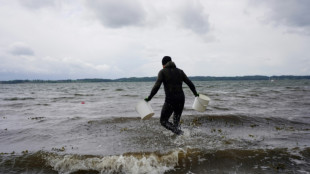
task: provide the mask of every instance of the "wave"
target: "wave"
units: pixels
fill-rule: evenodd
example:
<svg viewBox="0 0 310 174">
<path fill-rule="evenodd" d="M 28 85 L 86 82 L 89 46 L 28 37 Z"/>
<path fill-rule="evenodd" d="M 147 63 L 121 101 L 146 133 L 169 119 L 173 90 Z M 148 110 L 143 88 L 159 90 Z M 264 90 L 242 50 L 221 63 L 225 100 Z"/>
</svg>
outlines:
<svg viewBox="0 0 310 174">
<path fill-rule="evenodd" d="M 7 101 L 11 101 L 24 100 L 35 100 L 35 98 L 29 97 L 20 97 L 22 98 L 16 97 L 12 97 L 14 98 L 4 98 L 3 100 Z"/>
<path fill-rule="evenodd" d="M 38 106 L 50 106 L 50 104 L 35 104 Z"/>
<path fill-rule="evenodd" d="M 0 157 L 0 170 L 6 173 L 13 173 L 25 171 L 45 171 L 41 173 L 53 173 L 54 170 L 60 173 L 123 173 L 144 174 L 148 173 L 159 174 L 173 169 L 178 163 L 179 149 L 165 154 L 155 153 L 128 153 L 120 155 L 107 156 L 101 157 L 102 156 L 85 155 L 69 154 L 63 155 L 55 153 L 41 151 L 28 155 L 26 151 L 22 156 L 17 156 L 13 154 L 3 154 Z"/>
<path fill-rule="evenodd" d="M 120 96 L 129 97 L 135 97 L 133 98 L 139 97 L 139 95 L 135 95 L 125 94 L 126 95 L 122 95 Z"/>
<path fill-rule="evenodd" d="M 74 96 L 94 96 L 94 94 L 83 94 L 78 93 L 74 94 Z"/>
<path fill-rule="evenodd" d="M 231 109 L 223 107 L 218 107 L 214 106 L 213 109 L 225 111 L 227 111 L 231 110 Z"/>
<path fill-rule="evenodd" d="M 141 120 L 141 118 L 139 117 L 116 117 L 112 118 L 106 118 L 95 120 L 90 120 L 87 122 L 88 124 L 97 125 L 107 124 L 109 125 L 113 124 L 113 125 L 117 124 L 130 122 L 133 121 L 140 122 Z"/>
<path fill-rule="evenodd" d="M 65 156 L 57 155 L 50 155 L 46 157 L 47 163 L 55 170 L 61 173 L 70 173 L 80 171 L 96 171 L 102 173 L 137 173 L 135 174 L 144 173 L 154 173 L 152 174 L 163 173 L 173 169 L 177 165 L 178 161 L 178 151 L 175 151 L 167 154 L 145 153 L 131 153 L 120 155 L 109 156 L 103 157 L 93 157 L 74 155 L 63 155 Z"/>
<path fill-rule="evenodd" d="M 256 117 L 238 114 L 217 115 L 213 114 L 215 115 L 183 115 L 181 118 L 181 123 L 186 124 L 195 122 L 195 124 L 199 125 L 213 123 L 217 123 L 227 125 L 227 124 L 242 125 L 246 126 L 247 125 L 251 125 L 251 127 L 253 127 L 252 125 L 270 126 L 273 125 L 273 126 L 280 125 L 286 125 L 286 127 L 293 126 L 301 128 L 304 127 L 309 127 L 310 125 L 309 123 L 303 122 L 303 120 L 293 120 L 285 118 L 275 117 Z M 133 122 L 137 123 L 141 123 L 141 118 L 139 117 L 111 117 L 109 118 L 102 118 L 94 120 L 90 120 L 89 119 L 88 124 L 100 125 L 105 124 L 119 124 Z M 154 117 L 149 120 L 144 121 L 142 121 L 147 123 L 150 122 L 158 122 L 160 118 Z"/>
<path fill-rule="evenodd" d="M 26 172 L 41 173 L 54 173 L 55 171 L 59 173 L 129 173 L 141 174 L 148 173 L 156 174 L 169 173 L 229 173 L 233 172 L 244 173 L 274 173 L 278 172 L 287 173 L 306 173 L 310 168 L 310 148 L 301 149 L 297 148 L 289 149 L 284 148 L 280 149 L 227 149 L 211 150 L 193 149 L 189 147 L 183 149 L 179 148 L 166 153 L 156 152 L 131 152 L 119 155 L 103 156 L 89 155 L 67 154 L 56 153 L 40 151 L 32 154 L 25 152 L 21 155 L 11 154 L 4 154 L 0 155 L 0 170 L 6 173 Z"/>
<path fill-rule="evenodd" d="M 54 97 L 56 98 L 52 98 L 53 102 L 55 102 L 63 100 L 72 100 L 76 98 L 77 97 Z"/>
</svg>

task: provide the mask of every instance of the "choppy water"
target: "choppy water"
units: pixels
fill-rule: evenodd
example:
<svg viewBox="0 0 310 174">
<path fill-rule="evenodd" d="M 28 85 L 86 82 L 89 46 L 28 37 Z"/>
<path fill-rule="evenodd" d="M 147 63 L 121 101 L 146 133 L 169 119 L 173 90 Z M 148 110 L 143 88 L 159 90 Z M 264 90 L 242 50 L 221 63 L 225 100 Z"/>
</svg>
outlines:
<svg viewBox="0 0 310 174">
<path fill-rule="evenodd" d="M 310 173 L 310 80 L 285 81 L 236 81 L 194 82 L 198 92 L 208 95 L 212 100 L 206 112 L 202 113 L 190 109 L 195 97 L 185 84 L 186 103 L 182 118 L 182 128 L 185 133 L 181 136 L 176 136 L 162 127 L 159 122 L 159 117 L 164 98 L 164 92 L 162 88 L 151 102 L 155 115 L 151 120 L 141 121 L 134 109 L 137 102 L 148 95 L 154 83 L 80 83 L 58 84 L 28 84 L 0 85 L 0 173 L 155 173 L 286 173 Z"/>
</svg>

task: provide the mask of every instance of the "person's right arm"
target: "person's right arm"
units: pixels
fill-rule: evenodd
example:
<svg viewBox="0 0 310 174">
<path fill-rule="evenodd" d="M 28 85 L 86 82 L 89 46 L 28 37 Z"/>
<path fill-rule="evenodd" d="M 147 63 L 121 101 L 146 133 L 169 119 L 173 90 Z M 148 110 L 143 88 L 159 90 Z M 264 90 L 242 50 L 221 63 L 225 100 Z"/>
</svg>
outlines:
<svg viewBox="0 0 310 174">
<path fill-rule="evenodd" d="M 158 74 L 157 80 L 156 81 L 154 85 L 148 98 L 147 98 L 149 102 L 153 97 L 156 93 L 157 93 L 160 88 L 161 85 L 163 81 L 163 73 L 161 70 Z"/>
</svg>

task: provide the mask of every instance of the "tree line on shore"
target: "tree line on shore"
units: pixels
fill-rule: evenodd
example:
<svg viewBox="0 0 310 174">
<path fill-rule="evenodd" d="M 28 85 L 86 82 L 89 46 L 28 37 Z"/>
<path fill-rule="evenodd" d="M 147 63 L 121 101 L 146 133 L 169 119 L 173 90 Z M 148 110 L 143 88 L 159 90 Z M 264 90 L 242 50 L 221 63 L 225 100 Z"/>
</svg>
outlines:
<svg viewBox="0 0 310 174">
<path fill-rule="evenodd" d="M 156 77 L 132 77 L 128 78 L 110 79 L 90 78 L 82 79 L 78 79 L 72 80 L 74 79 L 60 80 L 16 80 L 0 81 L 0 84 L 9 84 L 30 83 L 75 83 L 106 82 L 151 82 L 156 81 Z M 310 79 L 310 76 L 294 76 L 290 75 L 276 76 L 263 76 L 258 75 L 254 76 L 245 76 L 225 77 L 204 76 L 196 76 L 188 77 L 193 81 L 218 81 L 237 80 L 295 80 Z"/>
</svg>

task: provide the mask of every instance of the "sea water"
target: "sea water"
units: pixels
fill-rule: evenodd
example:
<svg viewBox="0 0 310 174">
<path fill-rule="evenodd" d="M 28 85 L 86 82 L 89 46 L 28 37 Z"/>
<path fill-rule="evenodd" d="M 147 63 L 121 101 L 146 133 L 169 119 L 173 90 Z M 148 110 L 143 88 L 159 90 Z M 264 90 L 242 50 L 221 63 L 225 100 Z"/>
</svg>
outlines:
<svg viewBox="0 0 310 174">
<path fill-rule="evenodd" d="M 159 120 L 161 109 L 165 98 L 163 86 L 150 102 L 156 114 L 149 120 L 141 120 L 135 110 L 136 103 L 149 95 L 154 82 L 72 83 L 58 83 L 0 84 L 0 173 L 155 173 L 198 173 L 310 173 L 310 80 L 282 80 L 277 81 L 210 81 L 204 82 L 194 81 L 197 91 L 210 97 L 211 101 L 205 113 L 197 112 L 191 108 L 194 101 L 194 96 L 188 87 L 183 84 L 186 100 L 185 106 L 181 120 L 181 126 L 184 134 L 180 136 L 175 135 L 161 126 Z"/>
</svg>

